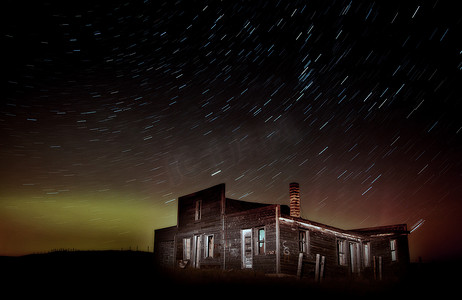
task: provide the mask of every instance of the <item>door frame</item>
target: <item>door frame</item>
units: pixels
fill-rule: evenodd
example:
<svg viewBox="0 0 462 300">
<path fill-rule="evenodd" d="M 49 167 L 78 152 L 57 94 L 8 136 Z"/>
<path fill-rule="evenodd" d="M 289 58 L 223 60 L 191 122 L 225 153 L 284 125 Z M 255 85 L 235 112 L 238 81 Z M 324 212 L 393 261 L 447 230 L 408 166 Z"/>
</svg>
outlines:
<svg viewBox="0 0 462 300">
<path fill-rule="evenodd" d="M 253 234 L 252 229 L 242 229 L 241 232 L 241 267 L 244 269 L 252 269 L 253 267 Z M 246 260 L 246 250 L 245 237 L 247 236 L 250 235 L 250 265 Z"/>
<path fill-rule="evenodd" d="M 350 241 L 349 244 L 348 250 L 349 254 L 349 260 L 350 272 L 354 274 L 359 274 L 360 272 L 361 267 L 360 252 L 359 243 Z"/>
<path fill-rule="evenodd" d="M 202 235 L 196 234 L 194 235 L 193 236 L 193 240 L 192 267 L 196 268 L 200 268 L 201 248 Z"/>
</svg>

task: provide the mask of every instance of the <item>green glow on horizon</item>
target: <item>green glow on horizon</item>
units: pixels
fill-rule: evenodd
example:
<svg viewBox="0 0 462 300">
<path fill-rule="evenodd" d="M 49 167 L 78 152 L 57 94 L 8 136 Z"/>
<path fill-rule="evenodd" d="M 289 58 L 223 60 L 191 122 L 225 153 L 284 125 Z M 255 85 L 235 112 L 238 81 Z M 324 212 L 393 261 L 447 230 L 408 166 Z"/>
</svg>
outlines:
<svg viewBox="0 0 462 300">
<path fill-rule="evenodd" d="M 153 251 L 153 231 L 157 228 L 174 225 L 176 221 L 176 201 L 166 205 L 159 205 L 155 199 L 138 199 L 132 195 L 125 196 L 120 194 L 107 192 L 81 195 L 70 193 L 66 195 L 52 195 L 52 197 L 23 196 L 19 197 L 11 196 L 1 197 L 3 206 L 0 212 L 0 255 L 21 255 L 39 252 L 45 252 L 55 249 L 103 250 L 137 249 Z"/>
</svg>

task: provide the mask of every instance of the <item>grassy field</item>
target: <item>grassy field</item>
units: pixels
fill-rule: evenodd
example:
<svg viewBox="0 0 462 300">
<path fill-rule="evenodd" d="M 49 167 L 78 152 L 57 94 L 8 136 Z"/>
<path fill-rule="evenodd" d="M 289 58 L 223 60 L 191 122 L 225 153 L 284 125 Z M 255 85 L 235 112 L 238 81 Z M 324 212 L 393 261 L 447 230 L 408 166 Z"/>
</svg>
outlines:
<svg viewBox="0 0 462 300">
<path fill-rule="evenodd" d="M 332 296 L 340 295 L 345 296 L 385 298 L 393 297 L 414 299 L 438 292 L 443 297 L 456 291 L 461 278 L 459 272 L 461 265 L 456 263 L 436 264 L 413 264 L 407 277 L 399 281 L 382 281 L 339 279 L 333 280 L 326 279 L 320 284 L 308 278 L 298 279 L 294 277 L 275 277 L 252 271 L 235 270 L 231 271 L 211 270 L 187 270 L 169 271 L 157 269 L 154 264 L 152 253 L 137 251 L 58 251 L 44 254 L 36 254 L 17 257 L 0 257 L 1 286 L 3 291 L 11 290 L 16 297 L 25 294 L 52 296 L 63 299 L 85 298 L 90 295 L 101 296 L 107 299 L 113 296 L 119 299 L 126 297 L 135 298 L 134 296 L 160 299 L 169 296 L 202 296 L 208 299 L 237 296 L 245 298 L 265 296 L 274 299 L 291 295 Z"/>
</svg>

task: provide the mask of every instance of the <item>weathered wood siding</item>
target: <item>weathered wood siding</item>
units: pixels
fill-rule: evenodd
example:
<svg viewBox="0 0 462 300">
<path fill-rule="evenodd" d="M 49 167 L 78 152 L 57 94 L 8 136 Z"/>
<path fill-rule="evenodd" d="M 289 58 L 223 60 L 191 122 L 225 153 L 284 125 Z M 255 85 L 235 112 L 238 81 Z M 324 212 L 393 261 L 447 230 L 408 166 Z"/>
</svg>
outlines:
<svg viewBox="0 0 462 300">
<path fill-rule="evenodd" d="M 221 268 L 223 261 L 223 224 L 222 205 L 224 205 L 224 193 L 225 185 L 221 184 L 202 191 L 185 196 L 179 198 L 178 205 L 178 230 L 175 247 L 177 260 L 183 260 L 183 238 L 191 238 L 191 248 L 195 247 L 194 246 L 194 236 L 198 236 L 201 240 L 201 245 L 197 250 L 199 252 L 199 264 L 200 268 Z M 205 257 L 206 236 L 213 235 L 213 257 Z M 196 219 L 196 202 L 200 200 L 200 218 Z M 191 255 L 192 256 L 196 253 L 191 249 Z M 188 265 L 190 266 L 194 257 Z"/>
<path fill-rule="evenodd" d="M 242 269 L 242 253 L 241 230 L 246 229 L 252 229 L 253 264 L 253 270 L 268 273 L 276 273 L 276 214 L 275 212 L 276 204 L 264 207 L 227 215 L 225 219 L 226 235 L 227 244 L 226 245 L 226 269 Z M 258 254 L 257 241 L 258 243 L 258 228 L 265 228 L 265 254 Z"/>
<path fill-rule="evenodd" d="M 307 232 L 307 250 L 303 256 L 303 261 L 302 276 L 314 278 L 316 259 L 316 254 L 320 254 L 321 256 L 325 256 L 324 275 L 325 277 L 329 277 L 334 274 L 336 275 L 340 274 L 344 275 L 347 270 L 347 266 L 338 266 L 337 253 L 337 238 L 332 234 L 306 228 L 297 223 L 291 223 L 281 222 L 280 226 L 281 238 L 281 273 L 296 275 L 297 273 L 299 250 L 299 231 L 303 230 Z"/>
<path fill-rule="evenodd" d="M 409 264 L 409 252 L 408 239 L 407 235 L 403 234 L 397 234 L 395 235 L 390 235 L 382 237 L 375 237 L 371 239 L 371 257 L 376 257 L 377 261 L 376 263 L 378 264 L 378 257 L 382 257 L 382 274 L 383 278 L 392 278 L 399 277 L 405 274 L 407 268 Z M 391 240 L 396 240 L 396 256 L 397 258 L 394 262 L 392 259 L 392 253 L 390 243 Z M 371 263 L 371 268 L 370 273 L 373 274 L 373 266 Z M 378 268 L 378 265 L 375 266 Z"/>
<path fill-rule="evenodd" d="M 174 254 L 175 239 L 175 235 L 177 231 L 177 227 L 175 226 L 165 228 L 156 230 L 155 229 L 154 244 L 154 259 L 157 264 L 162 267 L 170 267 L 174 266 L 175 259 Z"/>
<path fill-rule="evenodd" d="M 178 198 L 178 224 L 179 230 L 195 228 L 203 228 L 210 224 L 215 222 L 220 219 L 222 212 L 222 205 L 224 205 L 224 185 L 221 184 L 202 191 L 198 192 Z M 201 200 L 201 215 L 200 220 L 195 220 L 196 212 L 196 202 Z"/>
<path fill-rule="evenodd" d="M 307 232 L 307 249 L 303 256 L 302 276 L 314 278 L 316 262 L 316 255 L 325 256 L 324 269 L 324 277 L 344 277 L 350 275 L 350 265 L 348 244 L 351 242 L 358 243 L 361 250 L 361 244 L 358 239 L 353 237 L 349 238 L 349 235 L 344 235 L 340 232 L 336 234 L 330 230 L 316 229 L 302 225 L 304 223 L 294 222 L 289 222 L 281 221 L 280 225 L 281 243 L 281 273 L 296 275 L 297 273 L 299 250 L 299 231 L 303 230 Z M 337 243 L 338 240 L 345 241 L 345 265 L 339 265 Z"/>
</svg>

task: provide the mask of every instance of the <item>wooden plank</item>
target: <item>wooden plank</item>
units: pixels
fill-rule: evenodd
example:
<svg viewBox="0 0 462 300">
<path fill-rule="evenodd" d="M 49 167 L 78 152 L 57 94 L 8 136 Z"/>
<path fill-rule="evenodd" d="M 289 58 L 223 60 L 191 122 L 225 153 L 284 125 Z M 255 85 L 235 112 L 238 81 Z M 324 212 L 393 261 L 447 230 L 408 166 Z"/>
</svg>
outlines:
<svg viewBox="0 0 462 300">
<path fill-rule="evenodd" d="M 376 261 L 376 256 L 373 256 L 373 270 L 374 280 L 377 280 L 377 276 Z"/>
<path fill-rule="evenodd" d="M 324 276 L 324 270 L 325 260 L 325 256 L 322 256 L 321 260 L 321 264 L 320 266 L 321 270 L 320 271 L 320 275 L 319 282 L 322 282 L 322 280 Z"/>
<path fill-rule="evenodd" d="M 276 256 L 276 272 L 274 273 L 279 274 L 280 272 L 280 233 L 279 220 L 280 210 L 279 212 L 280 206 L 278 205 L 276 205 L 275 209 L 276 235 L 276 250 L 275 248 Z"/>
<path fill-rule="evenodd" d="M 382 280 L 382 256 L 379 256 L 379 260 L 378 258 L 379 264 L 378 268 L 379 270 L 379 280 Z"/>
<path fill-rule="evenodd" d="M 223 254 L 222 269 L 225 270 L 226 270 L 226 248 L 227 240 L 225 226 L 225 221 L 224 208 L 223 206 L 222 223 L 222 244 Z"/>
<path fill-rule="evenodd" d="M 301 277 L 301 273 L 303 261 L 303 253 L 301 252 L 300 251 L 298 259 L 297 276 L 299 278 Z"/>
<path fill-rule="evenodd" d="M 320 259 L 320 254 L 316 254 L 316 258 L 315 275 L 315 281 L 318 282 L 319 282 L 319 275 Z"/>
</svg>

